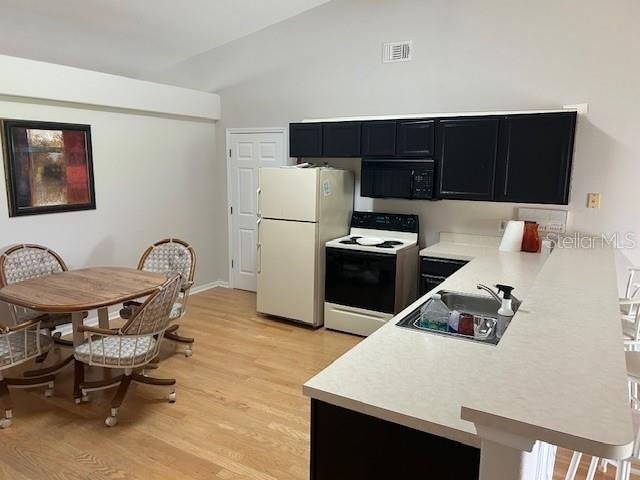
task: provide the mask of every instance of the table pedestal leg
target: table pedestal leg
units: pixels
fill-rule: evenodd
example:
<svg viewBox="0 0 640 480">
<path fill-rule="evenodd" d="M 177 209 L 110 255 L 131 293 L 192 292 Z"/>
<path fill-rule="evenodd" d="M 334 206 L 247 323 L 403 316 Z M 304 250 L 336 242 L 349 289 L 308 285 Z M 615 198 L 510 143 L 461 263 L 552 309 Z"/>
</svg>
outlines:
<svg viewBox="0 0 640 480">
<path fill-rule="evenodd" d="M 110 328 L 109 321 L 109 315 L 108 308 L 104 307 L 106 308 L 102 308 L 98 309 L 98 322 L 99 328 L 105 329 L 109 329 Z"/>
<path fill-rule="evenodd" d="M 84 375 L 85 371 L 84 367 L 84 363 L 76 359 L 74 360 L 74 380 L 73 395 L 75 403 L 79 403 L 82 397 L 80 386 L 84 381 Z M 81 344 L 84 340 L 84 334 L 78 331 L 78 327 L 83 324 L 84 317 L 82 312 L 75 312 L 72 314 L 73 342 L 74 346 Z"/>
</svg>

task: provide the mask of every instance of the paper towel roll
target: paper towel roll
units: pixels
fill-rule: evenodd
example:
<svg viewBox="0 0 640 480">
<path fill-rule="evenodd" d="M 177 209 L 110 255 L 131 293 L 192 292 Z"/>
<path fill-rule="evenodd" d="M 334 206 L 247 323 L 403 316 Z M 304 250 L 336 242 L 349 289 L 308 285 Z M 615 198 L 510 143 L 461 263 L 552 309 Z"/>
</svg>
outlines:
<svg viewBox="0 0 640 480">
<path fill-rule="evenodd" d="M 516 221 L 510 220 L 507 224 L 499 248 L 500 251 L 521 251 L 522 241 L 524 230 L 524 221 Z"/>
</svg>

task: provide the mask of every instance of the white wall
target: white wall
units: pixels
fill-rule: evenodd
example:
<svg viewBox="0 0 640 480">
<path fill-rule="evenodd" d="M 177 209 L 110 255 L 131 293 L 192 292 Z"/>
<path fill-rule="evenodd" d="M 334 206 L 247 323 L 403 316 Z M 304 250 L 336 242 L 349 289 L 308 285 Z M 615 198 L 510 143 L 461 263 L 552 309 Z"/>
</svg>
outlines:
<svg viewBox="0 0 640 480">
<path fill-rule="evenodd" d="M 140 255 L 149 244 L 162 238 L 173 236 L 183 238 L 194 244 L 198 257 L 196 282 L 200 284 L 219 280 L 214 268 L 216 251 L 213 246 L 215 227 L 210 213 L 215 195 L 214 181 L 215 125 L 210 122 L 190 121 L 126 113 L 84 109 L 9 100 L 0 96 L 0 118 L 21 119 L 90 124 L 92 132 L 94 172 L 97 210 L 9 218 L 3 169 L 0 178 L 0 250 L 13 243 L 38 243 L 47 245 L 62 255 L 70 268 L 101 265 L 123 265 L 136 266 Z"/>
<path fill-rule="evenodd" d="M 587 232 L 640 231 L 640 216 L 636 187 L 640 173 L 640 117 L 637 113 L 640 102 L 640 58 L 637 53 L 640 42 L 640 2 L 629 0 L 606 2 L 599 0 L 482 0 L 334 0 L 315 9 L 182 63 L 157 79 L 221 94 L 224 117 L 219 126 L 216 171 L 220 179 L 218 200 L 224 200 L 224 128 L 233 127 L 281 126 L 304 118 L 399 113 L 557 108 L 565 104 L 589 102 L 590 113 L 578 122 L 570 210 L 570 227 Z M 382 210 L 419 213 L 426 239 L 441 231 L 496 234 L 497 220 L 512 215 L 514 205 L 482 202 L 442 201 L 438 202 L 376 201 L 361 198 L 356 205 Z M 405 64 L 381 64 L 381 43 L 396 40 L 414 40 L 414 60 Z M 602 193 L 602 209 L 586 210 L 586 192 Z M 222 277 L 227 275 L 226 259 L 221 254 L 215 270 Z M 640 249 L 623 252 L 629 260 L 640 265 Z M 222 227 L 227 212 L 221 207 L 215 211 L 216 222 Z M 226 234 L 218 231 L 217 241 L 226 247 Z"/>
<path fill-rule="evenodd" d="M 7 75 L 0 79 L 0 118 L 86 124 L 91 126 L 97 210 L 9 218 L 4 168 L 0 171 L 0 250 L 14 243 L 39 243 L 50 247 L 61 254 L 70 268 L 101 265 L 136 265 L 140 255 L 149 244 L 164 237 L 181 237 L 194 245 L 198 258 L 196 284 L 200 285 L 221 279 L 216 270 L 218 252 L 214 243 L 217 228 L 211 213 L 217 200 L 216 185 L 224 185 L 224 177 L 217 180 L 215 166 L 216 126 L 212 118 L 219 116 L 219 98 L 214 95 L 39 62 L 0 56 L 0 64 Z M 147 85 L 146 93 L 140 97 L 133 93 Z M 47 83 L 50 78 L 56 79 L 57 89 Z M 98 84 L 82 84 L 94 80 Z"/>
<path fill-rule="evenodd" d="M 220 98 L 214 94 L 81 69 L 9 56 L 0 55 L 0 94 L 17 97 L 41 99 L 52 101 L 149 112 L 164 115 L 173 115 L 212 120 L 220 119 Z"/>
</svg>

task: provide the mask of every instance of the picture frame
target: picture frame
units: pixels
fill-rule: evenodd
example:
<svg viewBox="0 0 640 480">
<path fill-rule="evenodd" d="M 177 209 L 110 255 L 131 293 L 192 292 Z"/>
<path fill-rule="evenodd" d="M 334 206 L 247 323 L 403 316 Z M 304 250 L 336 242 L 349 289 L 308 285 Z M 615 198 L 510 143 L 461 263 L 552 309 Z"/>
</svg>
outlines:
<svg viewBox="0 0 640 480">
<path fill-rule="evenodd" d="M 91 136 L 91 129 L 90 125 L 4 119 L 0 121 L 9 212 L 10 217 L 96 209 Z"/>
</svg>

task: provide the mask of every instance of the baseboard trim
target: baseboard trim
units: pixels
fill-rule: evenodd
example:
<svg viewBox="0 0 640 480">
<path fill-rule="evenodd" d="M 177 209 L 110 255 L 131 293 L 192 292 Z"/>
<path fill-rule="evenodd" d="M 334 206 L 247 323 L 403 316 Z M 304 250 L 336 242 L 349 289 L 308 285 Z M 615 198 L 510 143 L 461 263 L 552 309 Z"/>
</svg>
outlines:
<svg viewBox="0 0 640 480">
<path fill-rule="evenodd" d="M 197 294 L 215 288 L 229 288 L 229 282 L 220 280 L 192 287 L 191 294 Z M 73 330 L 71 323 L 61 326 L 54 331 L 59 332 L 64 336 L 72 334 Z M 98 319 L 97 315 L 90 315 L 84 322 L 85 325 L 92 326 L 98 326 Z M 118 305 L 118 311 L 110 312 L 109 316 L 109 320 L 114 320 L 120 317 L 119 312 L 120 308 Z"/>
<path fill-rule="evenodd" d="M 192 287 L 191 294 L 195 294 L 199 293 L 215 288 L 229 288 L 229 282 L 220 280 Z"/>
</svg>

